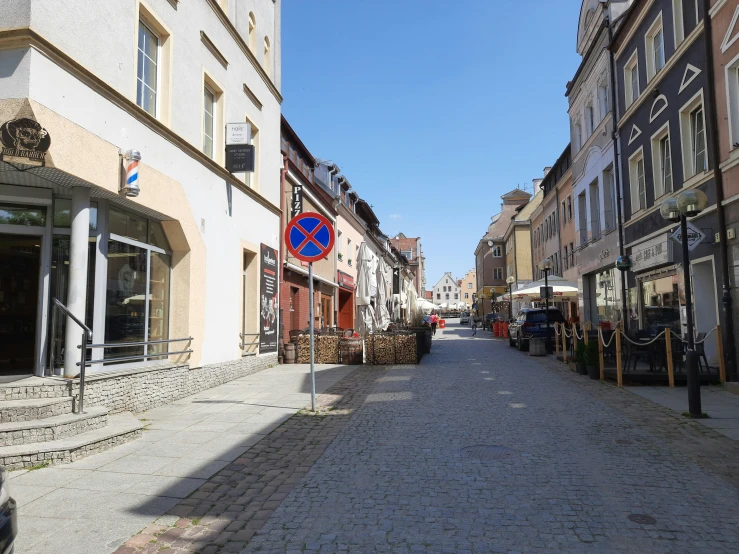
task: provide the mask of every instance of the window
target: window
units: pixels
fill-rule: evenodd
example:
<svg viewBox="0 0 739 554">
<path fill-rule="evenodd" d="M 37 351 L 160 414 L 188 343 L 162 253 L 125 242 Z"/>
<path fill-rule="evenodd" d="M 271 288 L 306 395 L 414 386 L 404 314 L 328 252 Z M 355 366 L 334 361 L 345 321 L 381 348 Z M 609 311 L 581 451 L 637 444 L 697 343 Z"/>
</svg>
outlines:
<svg viewBox="0 0 739 554">
<path fill-rule="evenodd" d="M 588 241 L 587 230 L 587 200 L 585 191 L 581 192 L 577 197 L 579 225 L 580 245 L 586 245 Z"/>
<path fill-rule="evenodd" d="M 158 96 L 157 98 L 159 75 L 160 41 L 159 36 L 148 26 L 139 20 L 137 68 L 137 94 L 136 101 L 137 105 L 153 116 L 158 116 Z"/>
<path fill-rule="evenodd" d="M 613 230 L 616 226 L 616 196 L 614 175 L 611 168 L 603 173 L 604 214 L 604 224 L 606 232 Z"/>
<path fill-rule="evenodd" d="M 448 300 L 449 300 L 450 297 L 449 293 L 446 293 L 445 295 L 445 299 Z"/>
<path fill-rule="evenodd" d="M 640 94 L 639 78 L 638 73 L 638 52 L 636 50 L 627 63 L 624 70 L 625 96 L 625 103 L 627 107 L 637 100 Z"/>
<path fill-rule="evenodd" d="M 582 134 L 581 127 L 579 123 L 575 123 L 573 129 L 573 140 L 572 140 L 575 152 L 579 151 L 582 145 Z"/>
<path fill-rule="evenodd" d="M 572 241 L 569 246 L 570 254 L 570 267 L 575 267 L 574 245 Z"/>
<path fill-rule="evenodd" d="M 673 18 L 674 40 L 675 49 L 677 49 L 680 43 L 682 43 L 685 37 L 684 32 L 683 9 L 683 0 L 672 0 L 673 10 L 672 8 Z"/>
<path fill-rule="evenodd" d="M 204 88 L 203 113 L 203 127 L 202 150 L 208 157 L 213 158 L 214 152 L 215 116 L 215 95 L 206 85 Z"/>
<path fill-rule="evenodd" d="M 563 266 L 565 271 L 569 268 L 568 263 L 569 263 L 568 254 L 568 246 L 566 245 L 565 244 L 564 249 Z"/>
<path fill-rule="evenodd" d="M 586 105 L 585 112 L 586 126 L 587 136 L 590 137 L 593 133 L 595 128 L 594 111 L 592 104 Z"/>
<path fill-rule="evenodd" d="M 703 89 L 693 96 L 680 110 L 680 124 L 684 181 L 686 181 L 695 176 L 704 173 L 708 168 L 706 137 L 705 115 L 703 105 Z"/>
<path fill-rule="evenodd" d="M 337 248 L 337 254 L 338 254 L 340 261 L 343 257 L 343 235 L 341 231 L 337 231 L 337 242 L 336 240 Z"/>
<path fill-rule="evenodd" d="M 727 94 L 727 111 L 729 123 L 729 140 L 730 150 L 734 150 L 739 142 L 739 55 L 730 62 L 726 64 L 725 75 Z"/>
<path fill-rule="evenodd" d="M 46 207 L 40 206 L 13 204 L 0 203 L 0 224 L 10 225 L 33 226 L 42 227 L 46 225 Z"/>
<path fill-rule="evenodd" d="M 272 71 L 271 51 L 269 38 L 265 36 L 264 40 L 263 63 L 265 71 L 269 77 L 271 77 Z"/>
<path fill-rule="evenodd" d="M 441 294 L 439 293 L 437 293 L 437 300 L 440 300 L 441 298 Z"/>
<path fill-rule="evenodd" d="M 573 217 L 572 203 L 572 199 L 569 195 L 566 200 L 567 202 L 567 216 L 568 221 L 571 221 Z"/>
<path fill-rule="evenodd" d="M 634 213 L 647 207 L 646 187 L 643 152 L 643 148 L 641 148 L 629 158 L 629 170 L 631 193 L 631 213 Z"/>
<path fill-rule="evenodd" d="M 645 41 L 647 65 L 647 81 L 649 81 L 665 66 L 664 37 L 662 22 L 662 14 L 660 13 L 648 30 L 645 35 Z"/>
<path fill-rule="evenodd" d="M 691 146 L 693 169 L 694 175 L 700 172 L 704 172 L 707 170 L 706 157 L 706 151 L 705 128 L 704 115 L 702 106 L 690 112 Z"/>
<path fill-rule="evenodd" d="M 256 21 L 254 13 L 250 11 L 249 15 L 248 28 L 248 45 L 252 52 L 254 53 L 256 49 Z"/>
<path fill-rule="evenodd" d="M 457 300 L 459 299 L 459 295 L 458 293 L 454 293 L 454 299 Z"/>
<path fill-rule="evenodd" d="M 494 268 L 494 279 L 497 280 L 502 280 L 503 278 L 503 268 Z"/>
<path fill-rule="evenodd" d="M 668 123 L 663 126 L 652 138 L 652 150 L 653 172 L 655 200 L 666 193 L 671 193 L 673 189 L 671 154 L 671 142 Z"/>
<path fill-rule="evenodd" d="M 599 117 L 600 117 L 601 122 L 609 112 L 610 108 L 609 105 L 610 97 L 609 99 L 610 92 L 608 82 L 608 77 L 604 76 L 601 81 L 598 88 Z"/>
<path fill-rule="evenodd" d="M 502 257 L 502 248 L 500 245 L 497 245 L 493 246 L 492 251 L 493 257 Z"/>
<path fill-rule="evenodd" d="M 412 254 L 412 250 L 403 250 L 405 251 L 401 251 L 402 255 L 406 257 L 406 259 L 410 261 L 413 257 Z"/>
<path fill-rule="evenodd" d="M 590 214 L 590 224 L 591 236 L 593 240 L 597 240 L 600 236 L 601 227 L 600 226 L 600 195 L 598 179 L 595 179 L 589 186 Z"/>
<path fill-rule="evenodd" d="M 473 287 L 472 283 L 468 283 L 468 289 L 472 289 Z"/>
</svg>

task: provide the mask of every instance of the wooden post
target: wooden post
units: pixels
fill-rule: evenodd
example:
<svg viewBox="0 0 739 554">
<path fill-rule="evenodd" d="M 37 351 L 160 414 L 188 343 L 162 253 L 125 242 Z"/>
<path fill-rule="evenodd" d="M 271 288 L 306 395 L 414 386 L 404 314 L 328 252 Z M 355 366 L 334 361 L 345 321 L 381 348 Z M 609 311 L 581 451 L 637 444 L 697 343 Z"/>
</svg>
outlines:
<svg viewBox="0 0 739 554">
<path fill-rule="evenodd" d="M 559 340 L 558 336 L 559 322 L 555 322 L 555 358 L 556 360 L 559 356 Z"/>
<path fill-rule="evenodd" d="M 671 332 L 669 328 L 665 328 L 666 353 L 666 357 L 668 376 L 669 387 L 673 389 L 675 385 L 674 380 L 674 366 L 672 353 L 671 336 Z"/>
<path fill-rule="evenodd" d="M 576 331 L 576 325 L 574 322 L 572 326 L 573 348 L 575 353 L 577 352 L 578 342 L 578 337 Z"/>
<path fill-rule="evenodd" d="M 591 324 L 590 320 L 584 324 L 582 328 L 583 330 L 583 339 L 586 346 L 588 345 L 589 337 L 588 338 L 588 333 L 590 329 Z"/>
<path fill-rule="evenodd" d="M 602 331 L 602 326 L 599 322 L 598 329 L 598 344 L 600 367 L 600 380 L 605 380 L 605 372 L 604 355 L 604 351 Z"/>
<path fill-rule="evenodd" d="M 717 325 L 716 329 L 717 337 L 717 342 L 719 362 L 719 366 L 720 382 L 725 384 L 726 380 L 726 371 L 724 354 L 723 343 L 722 330 L 720 325 Z"/>
<path fill-rule="evenodd" d="M 621 322 L 616 326 L 616 352 L 617 374 L 617 383 L 618 387 L 623 387 L 623 369 L 622 365 L 621 342 Z"/>
</svg>

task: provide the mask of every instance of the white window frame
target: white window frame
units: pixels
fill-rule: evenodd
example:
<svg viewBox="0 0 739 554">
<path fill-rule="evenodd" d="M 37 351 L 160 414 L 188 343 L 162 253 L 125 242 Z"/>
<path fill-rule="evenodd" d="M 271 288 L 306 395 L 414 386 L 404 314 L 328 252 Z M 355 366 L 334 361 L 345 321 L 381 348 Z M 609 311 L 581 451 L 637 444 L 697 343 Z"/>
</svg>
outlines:
<svg viewBox="0 0 739 554">
<path fill-rule="evenodd" d="M 683 180 L 686 182 L 695 177 L 703 174 L 710 164 L 708 153 L 708 141 L 706 125 L 705 107 L 703 89 L 702 89 L 680 108 L 680 121 L 681 149 L 683 164 Z M 691 122 L 691 114 L 699 107 L 702 111 L 702 117 L 704 141 L 705 161 L 705 169 L 698 170 L 695 166 L 695 160 L 696 154 L 694 150 L 693 133 Z"/>
<path fill-rule="evenodd" d="M 624 66 L 624 83 L 625 105 L 628 108 L 638 99 L 641 94 L 641 89 L 639 80 L 638 61 L 638 50 L 635 50 Z M 634 73 L 636 77 L 637 91 L 636 97 L 633 93 L 632 76 Z"/>
<path fill-rule="evenodd" d="M 662 12 L 660 12 L 645 34 L 645 44 L 647 76 L 647 82 L 650 82 L 662 68 L 664 68 L 666 62 L 665 49 L 664 27 L 663 25 Z M 661 64 L 658 68 L 656 62 L 655 39 L 658 34 L 661 38 Z"/>
<path fill-rule="evenodd" d="M 609 84 L 606 76 L 600 80 L 598 87 L 598 101 L 600 121 L 604 119 L 610 111 L 610 97 L 609 99 L 610 89 Z"/>
<path fill-rule="evenodd" d="M 494 272 L 494 280 L 502 280 L 503 278 L 503 268 L 495 267 L 497 268 L 493 268 Z"/>
<path fill-rule="evenodd" d="M 631 197 L 631 215 L 637 213 L 647 208 L 646 183 L 646 177 L 644 165 L 644 147 L 642 146 L 630 156 L 628 161 L 629 173 L 629 185 Z M 642 206 L 639 178 L 638 173 L 638 162 L 642 162 L 642 171 L 644 202 Z"/>
<path fill-rule="evenodd" d="M 496 258 L 501 258 L 502 256 L 502 247 L 499 245 L 494 245 L 492 248 L 492 256 Z"/>
<path fill-rule="evenodd" d="M 673 144 L 670 131 L 669 120 L 657 131 L 652 135 L 651 140 L 654 191 L 655 203 L 665 194 L 671 194 L 674 190 L 674 166 L 672 162 L 672 146 Z M 662 142 L 666 138 L 669 142 L 669 162 L 670 184 L 668 189 L 665 182 L 665 170 L 663 167 Z"/>
<path fill-rule="evenodd" d="M 726 64 L 725 69 L 726 96 L 729 134 L 729 150 L 734 150 L 735 144 L 739 143 L 739 55 Z"/>
<path fill-rule="evenodd" d="M 217 100 L 217 95 L 207 83 L 204 83 L 203 88 L 203 106 L 202 115 L 203 119 L 202 138 L 202 142 L 201 149 L 205 155 L 212 159 L 215 157 L 216 141 L 216 136 Z M 208 108 L 206 93 L 210 94 L 210 112 L 211 122 L 210 129 L 206 129 L 205 118 Z M 210 138 L 210 152 L 206 152 L 205 147 L 206 137 Z"/>
<path fill-rule="evenodd" d="M 587 135 L 588 139 L 594 133 L 595 129 L 595 113 L 592 100 L 585 106 L 585 120 Z"/>
<path fill-rule="evenodd" d="M 673 27 L 674 41 L 675 50 L 684 41 L 685 37 L 683 15 L 683 0 L 672 0 Z"/>
<path fill-rule="evenodd" d="M 157 57 L 156 62 L 156 89 L 154 89 L 155 97 L 155 114 L 149 114 L 158 119 L 161 113 L 161 78 L 162 74 L 161 70 L 162 60 L 162 44 L 163 40 L 161 34 L 155 30 L 153 26 L 146 21 L 143 17 L 139 17 L 139 27 L 137 28 L 136 51 L 137 60 L 136 71 L 137 90 L 138 88 L 138 73 L 139 69 L 138 64 L 138 53 L 140 50 L 138 46 L 138 38 L 141 26 L 145 27 L 148 32 L 157 39 L 157 44 L 156 53 Z M 146 110 L 139 101 L 138 92 L 136 95 L 136 105 L 146 112 Z M 151 89 L 149 85 L 142 81 L 142 85 Z"/>
</svg>

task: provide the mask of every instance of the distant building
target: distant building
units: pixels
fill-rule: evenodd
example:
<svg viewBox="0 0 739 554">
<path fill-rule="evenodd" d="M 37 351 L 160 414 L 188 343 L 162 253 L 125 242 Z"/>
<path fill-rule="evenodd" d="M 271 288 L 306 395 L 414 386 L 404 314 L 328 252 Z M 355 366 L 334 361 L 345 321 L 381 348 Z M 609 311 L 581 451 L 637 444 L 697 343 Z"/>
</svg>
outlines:
<svg viewBox="0 0 739 554">
<path fill-rule="evenodd" d="M 461 300 L 466 308 L 471 308 L 474 302 L 476 295 L 476 287 L 477 285 L 476 270 L 472 269 L 466 273 L 464 278 L 459 281 Z"/>
<path fill-rule="evenodd" d="M 418 294 L 425 290 L 426 283 L 425 274 L 425 258 L 423 254 L 420 237 L 407 237 L 402 233 L 400 233 L 390 240 L 391 244 L 405 257 L 408 262 L 408 267 L 414 276 L 413 284 Z"/>
<path fill-rule="evenodd" d="M 456 278 L 455 280 L 449 271 L 442 276 L 433 289 L 433 302 L 438 305 L 443 305 L 444 303 L 447 307 L 458 304 L 460 301 L 460 290 Z"/>
</svg>

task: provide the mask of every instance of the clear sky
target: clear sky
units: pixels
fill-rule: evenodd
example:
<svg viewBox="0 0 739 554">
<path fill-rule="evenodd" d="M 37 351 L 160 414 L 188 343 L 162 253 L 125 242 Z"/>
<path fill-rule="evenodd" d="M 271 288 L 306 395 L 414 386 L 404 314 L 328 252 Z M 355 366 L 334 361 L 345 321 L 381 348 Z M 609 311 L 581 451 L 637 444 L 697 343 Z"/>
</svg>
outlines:
<svg viewBox="0 0 739 554">
<path fill-rule="evenodd" d="M 428 289 L 447 271 L 460 278 L 474 266 L 474 249 L 494 214 L 500 210 L 500 196 L 510 190 L 542 176 L 544 166 L 552 165 L 570 141 L 565 85 L 573 76 L 581 60 L 575 50 L 581 0 L 402 0 L 282 0 L 282 73 L 283 113 L 315 157 L 335 161 L 359 195 L 372 204 L 386 235 L 422 236 Z"/>
</svg>

